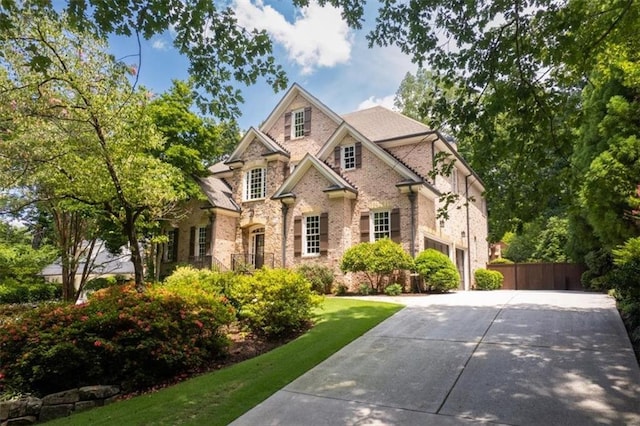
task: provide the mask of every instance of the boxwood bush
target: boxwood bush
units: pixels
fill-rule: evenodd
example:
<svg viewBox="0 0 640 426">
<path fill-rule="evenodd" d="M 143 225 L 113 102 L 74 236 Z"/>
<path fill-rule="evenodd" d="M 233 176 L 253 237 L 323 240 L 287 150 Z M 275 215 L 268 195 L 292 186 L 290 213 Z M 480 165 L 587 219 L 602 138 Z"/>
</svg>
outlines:
<svg viewBox="0 0 640 426">
<path fill-rule="evenodd" d="M 4 323 L 0 330 L 0 392 L 9 390 L 26 393 L 45 394 L 85 385 L 104 384 L 117 384 L 128 390 L 146 388 L 182 373 L 200 369 L 211 361 L 224 355 L 228 342 L 220 327 L 233 321 L 235 312 L 223 297 L 205 304 L 191 298 L 174 294 L 165 290 L 153 290 L 143 293 L 136 292 L 132 285 L 111 287 L 95 292 L 84 306 L 56 303 L 48 304 L 24 313 L 20 318 Z"/>
<path fill-rule="evenodd" d="M 312 309 L 320 304 L 322 298 L 311 291 L 311 283 L 297 272 L 284 269 L 262 269 L 251 275 L 238 276 L 231 290 L 231 296 L 240 304 L 239 318 L 245 322 L 252 331 L 263 334 L 269 337 L 277 337 L 294 333 L 304 329 L 312 319 Z"/>
<path fill-rule="evenodd" d="M 484 269 L 480 268 L 474 272 L 475 283 L 476 289 L 483 290 L 491 290 L 500 289 L 503 284 L 504 276 L 498 271 Z"/>
<path fill-rule="evenodd" d="M 444 254 L 434 249 L 428 249 L 421 252 L 415 259 L 415 269 L 422 277 L 428 290 L 439 292 L 444 292 L 458 288 L 460 281 L 460 276 L 453 262 Z"/>
</svg>

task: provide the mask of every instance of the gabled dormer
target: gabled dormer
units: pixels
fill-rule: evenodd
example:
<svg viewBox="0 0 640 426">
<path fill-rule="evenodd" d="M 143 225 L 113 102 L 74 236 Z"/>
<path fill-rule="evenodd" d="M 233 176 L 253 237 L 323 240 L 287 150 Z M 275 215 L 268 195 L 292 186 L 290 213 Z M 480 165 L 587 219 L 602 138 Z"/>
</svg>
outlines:
<svg viewBox="0 0 640 426">
<path fill-rule="evenodd" d="M 302 159 L 307 152 L 315 154 L 343 121 L 341 117 L 297 84 L 293 84 L 265 121 L 260 127 L 260 131 L 271 137 L 285 148 L 290 154 L 291 161 L 296 163 Z"/>
</svg>

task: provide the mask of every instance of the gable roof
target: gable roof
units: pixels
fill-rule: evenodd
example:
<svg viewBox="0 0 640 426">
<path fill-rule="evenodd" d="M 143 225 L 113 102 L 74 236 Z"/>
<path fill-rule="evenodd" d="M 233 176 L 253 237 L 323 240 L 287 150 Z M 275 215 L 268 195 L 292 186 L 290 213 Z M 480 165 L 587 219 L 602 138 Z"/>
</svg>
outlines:
<svg viewBox="0 0 640 426">
<path fill-rule="evenodd" d="M 339 125 L 343 120 L 341 117 L 312 95 L 296 83 L 294 83 L 260 127 L 261 131 L 266 132 L 274 126 L 276 122 L 286 111 L 290 103 L 294 100 L 297 95 L 301 96 L 335 122 Z"/>
<path fill-rule="evenodd" d="M 398 172 L 404 178 L 415 182 L 419 182 L 423 181 L 423 177 L 416 173 L 401 162 L 392 156 L 386 151 L 371 141 L 356 129 L 346 122 L 343 122 L 336 130 L 321 149 L 317 155 L 319 159 L 326 160 L 332 154 L 334 149 L 346 135 L 350 135 L 390 167 Z"/>
<path fill-rule="evenodd" d="M 198 184 L 212 206 L 226 210 L 238 212 L 242 209 L 235 203 L 232 197 L 232 193 L 231 189 L 222 179 L 211 176 L 198 179 Z M 215 165 L 208 169 L 210 170 L 214 169 Z"/>
<path fill-rule="evenodd" d="M 374 106 L 374 107 L 350 113 L 343 115 L 343 119 L 369 139 L 374 142 L 380 142 L 422 135 L 430 135 L 436 132 L 420 122 L 388 109 L 381 106 Z"/>
<path fill-rule="evenodd" d="M 230 156 L 225 162 L 226 165 L 240 160 L 240 156 L 254 139 L 257 140 L 270 150 L 270 153 L 275 153 L 282 154 L 288 157 L 289 155 L 287 150 L 270 137 L 261 131 L 252 127 L 251 127 L 243 137 L 238 145 Z"/>
<path fill-rule="evenodd" d="M 342 190 L 357 194 L 357 189 L 343 177 L 325 163 L 320 160 L 308 152 L 289 177 L 285 181 L 272 197 L 272 199 L 279 199 L 291 194 L 292 190 L 311 167 L 314 167 L 319 173 L 331 183 L 324 191 L 331 191 Z"/>
</svg>

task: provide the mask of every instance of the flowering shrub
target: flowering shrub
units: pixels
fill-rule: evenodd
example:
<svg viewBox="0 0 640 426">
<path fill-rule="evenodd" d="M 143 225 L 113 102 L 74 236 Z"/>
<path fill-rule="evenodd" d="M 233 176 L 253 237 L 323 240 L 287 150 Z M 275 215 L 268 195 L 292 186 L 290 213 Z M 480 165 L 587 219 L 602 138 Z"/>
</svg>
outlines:
<svg viewBox="0 0 640 426">
<path fill-rule="evenodd" d="M 444 292 L 457 288 L 460 282 L 460 276 L 455 266 L 448 256 L 434 249 L 428 249 L 421 252 L 415 259 L 415 266 L 416 270 L 423 278 L 428 289 L 435 291 Z"/>
<path fill-rule="evenodd" d="M 238 276 L 232 288 L 231 294 L 240 304 L 239 318 L 245 321 L 252 330 L 272 337 L 284 335 L 298 331 L 308 324 L 312 317 L 312 309 L 320 303 L 321 297 L 314 294 L 311 288 L 311 284 L 299 273 L 283 269 L 261 269 L 252 275 Z"/>
<path fill-rule="evenodd" d="M 475 271 L 474 274 L 476 288 L 480 290 L 492 290 L 501 288 L 503 283 L 504 277 L 499 271 L 489 270 L 480 268 Z"/>
<path fill-rule="evenodd" d="M 85 305 L 49 304 L 25 313 L 18 319 L 4 324 L 0 331 L 0 389 L 44 394 L 84 385 L 103 384 L 118 384 L 129 390 L 145 388 L 184 372 L 198 369 L 224 354 L 228 341 L 220 331 L 220 327 L 231 322 L 235 313 L 233 308 L 222 298 L 206 306 L 162 289 L 153 289 L 145 293 L 137 293 L 131 285 L 110 287 L 95 293 Z"/>
</svg>

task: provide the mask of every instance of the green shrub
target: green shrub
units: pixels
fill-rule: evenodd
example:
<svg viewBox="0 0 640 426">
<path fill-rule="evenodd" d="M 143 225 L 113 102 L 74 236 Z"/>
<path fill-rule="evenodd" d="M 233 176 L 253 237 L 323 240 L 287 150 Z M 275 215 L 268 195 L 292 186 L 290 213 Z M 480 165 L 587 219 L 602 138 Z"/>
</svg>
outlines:
<svg viewBox="0 0 640 426">
<path fill-rule="evenodd" d="M 415 260 L 415 269 L 423 278 L 426 286 L 430 291 L 444 292 L 458 288 L 460 281 L 460 276 L 455 266 L 447 256 L 437 250 L 431 249 L 427 249 L 420 253 Z"/>
<path fill-rule="evenodd" d="M 353 246 L 346 251 L 343 256 L 340 267 L 343 272 L 364 272 L 370 283 L 371 289 L 377 292 L 381 291 L 382 282 L 384 277 L 389 275 L 398 270 L 407 270 L 413 268 L 413 262 L 411 258 L 404 250 L 401 245 L 387 238 L 383 238 L 373 243 L 360 243 Z"/>
<path fill-rule="evenodd" d="M 336 290 L 335 294 L 338 296 L 343 296 L 347 295 L 348 291 L 348 287 L 347 286 L 343 284 L 339 284 L 336 288 Z"/>
<path fill-rule="evenodd" d="M 480 290 L 493 290 L 501 288 L 503 284 L 504 276 L 498 271 L 484 269 L 480 268 L 480 269 L 475 270 L 474 275 L 476 288 Z"/>
<path fill-rule="evenodd" d="M 229 289 L 234 285 L 235 275 L 231 272 L 220 272 L 204 269 L 197 269 L 191 266 L 178 267 L 162 284 L 155 287 L 164 289 L 172 293 L 179 295 L 199 304 L 215 303 L 221 295 L 226 296 L 235 308 L 239 309 L 239 303 L 229 295 L 233 292 Z"/>
<path fill-rule="evenodd" d="M 367 296 L 365 295 L 370 295 L 373 291 L 369 284 L 365 283 L 362 283 L 358 288 L 357 294 Z"/>
<path fill-rule="evenodd" d="M 84 288 L 85 291 L 95 291 L 116 285 L 118 282 L 115 276 L 111 276 L 107 277 L 100 277 L 89 280 L 85 285 Z"/>
<path fill-rule="evenodd" d="M 219 329 L 234 319 L 234 309 L 222 300 L 206 308 L 164 290 L 137 293 L 131 285 L 112 287 L 95 292 L 86 304 L 76 305 L 57 303 L 48 304 L 24 313 L 19 319 L 4 324 L 0 329 L 0 378 L 0 389 L 44 394 L 85 385 L 100 384 L 119 384 L 126 390 L 142 389 L 188 371 L 197 371 L 223 355 L 229 342 Z"/>
<path fill-rule="evenodd" d="M 391 296 L 397 296 L 401 294 L 402 292 L 403 287 L 399 284 L 395 283 L 387 286 L 386 287 L 384 291 L 386 295 Z"/>
<path fill-rule="evenodd" d="M 319 294 L 330 294 L 332 290 L 332 286 L 334 279 L 333 271 L 328 267 L 324 265 L 314 264 L 302 264 L 296 270 L 307 279 L 312 284 L 312 290 Z"/>
<path fill-rule="evenodd" d="M 240 304 L 239 318 L 245 321 L 252 331 L 271 337 L 275 337 L 294 333 L 301 330 L 307 326 L 312 318 L 312 309 L 320 304 L 321 298 L 313 293 L 310 282 L 297 272 L 281 269 L 261 269 L 250 275 L 238 276 L 231 290 L 231 295 Z"/>
<path fill-rule="evenodd" d="M 24 281 L 20 282 L 10 278 L 4 280 L 0 287 L 0 303 L 6 303 L 10 304 L 36 302 L 58 299 L 61 297 L 61 285 L 58 283 L 49 283 L 39 279 L 33 279 L 29 281 Z"/>
<path fill-rule="evenodd" d="M 488 263 L 493 264 L 513 264 L 515 263 L 511 260 L 506 258 L 497 258 Z"/>
</svg>

